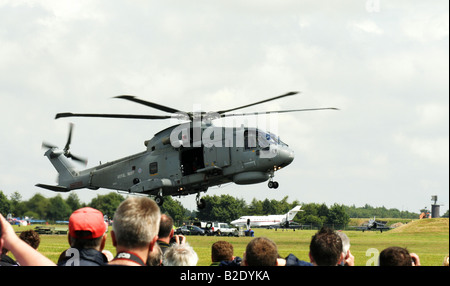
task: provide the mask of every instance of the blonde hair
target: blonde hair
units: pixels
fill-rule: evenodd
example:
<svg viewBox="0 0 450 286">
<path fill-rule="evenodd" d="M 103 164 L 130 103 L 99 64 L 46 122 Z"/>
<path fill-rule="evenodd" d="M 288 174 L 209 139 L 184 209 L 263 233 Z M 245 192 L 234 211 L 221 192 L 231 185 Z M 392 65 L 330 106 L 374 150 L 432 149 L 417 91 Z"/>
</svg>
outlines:
<svg viewBox="0 0 450 286">
<path fill-rule="evenodd" d="M 158 206 L 154 201 L 147 197 L 129 197 L 119 205 L 114 215 L 113 228 L 118 245 L 131 249 L 136 248 L 146 247 L 158 233 L 160 221 L 160 210 Z"/>
</svg>

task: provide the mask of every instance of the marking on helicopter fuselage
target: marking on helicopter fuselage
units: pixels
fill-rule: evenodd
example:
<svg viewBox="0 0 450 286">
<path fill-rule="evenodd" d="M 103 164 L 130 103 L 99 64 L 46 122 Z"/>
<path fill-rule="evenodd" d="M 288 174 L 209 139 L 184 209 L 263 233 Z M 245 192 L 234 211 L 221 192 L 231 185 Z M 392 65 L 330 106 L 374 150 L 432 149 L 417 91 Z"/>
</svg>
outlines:
<svg viewBox="0 0 450 286">
<path fill-rule="evenodd" d="M 126 173 L 122 173 L 117 175 L 117 179 L 121 179 L 134 175 L 135 171 L 130 171 Z"/>
</svg>

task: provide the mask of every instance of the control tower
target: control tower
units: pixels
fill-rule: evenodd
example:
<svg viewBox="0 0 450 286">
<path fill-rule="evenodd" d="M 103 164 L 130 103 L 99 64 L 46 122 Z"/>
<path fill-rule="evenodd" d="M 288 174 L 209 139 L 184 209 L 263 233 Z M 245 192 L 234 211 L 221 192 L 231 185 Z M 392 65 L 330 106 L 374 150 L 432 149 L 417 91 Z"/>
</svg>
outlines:
<svg viewBox="0 0 450 286">
<path fill-rule="evenodd" d="M 432 202 L 431 209 L 431 217 L 434 218 L 439 218 L 440 216 L 440 205 L 437 204 L 437 195 L 433 195 L 431 198 Z"/>
</svg>

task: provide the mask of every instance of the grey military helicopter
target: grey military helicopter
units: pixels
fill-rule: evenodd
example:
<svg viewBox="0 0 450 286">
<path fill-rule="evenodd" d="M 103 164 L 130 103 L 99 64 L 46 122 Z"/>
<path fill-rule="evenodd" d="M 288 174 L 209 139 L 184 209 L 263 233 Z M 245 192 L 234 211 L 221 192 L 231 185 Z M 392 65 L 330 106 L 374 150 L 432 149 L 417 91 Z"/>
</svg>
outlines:
<svg viewBox="0 0 450 286">
<path fill-rule="evenodd" d="M 127 100 L 166 112 L 172 115 L 99 114 L 75 113 L 58 113 L 55 118 L 76 117 L 147 119 L 151 120 L 175 118 L 183 122 L 167 128 L 155 134 L 153 138 L 144 142 L 146 147 L 145 151 L 91 168 L 79 171 L 74 167 L 68 159 L 87 164 L 87 159 L 73 155 L 70 150 L 73 128 L 73 124 L 70 124 L 67 142 L 62 152 L 55 146 L 45 142 L 42 146 L 48 150 L 44 153 L 59 173 L 58 185 L 37 184 L 36 186 L 58 192 L 65 192 L 85 188 L 95 190 L 103 188 L 125 192 L 153 196 L 158 205 L 162 205 L 165 196 L 181 196 L 197 194 L 196 200 L 199 210 L 205 206 L 205 201 L 200 198 L 200 193 L 207 191 L 209 187 L 230 183 L 243 184 L 241 185 L 259 183 L 269 180 L 268 188 L 278 188 L 279 184 L 273 180 L 275 172 L 289 165 L 294 160 L 294 152 L 278 136 L 267 131 L 242 125 L 238 128 L 214 126 L 211 121 L 225 117 L 257 115 L 258 113 L 229 114 L 229 112 L 297 94 L 299 92 L 290 92 L 285 94 L 243 106 L 214 112 L 185 112 L 128 95 L 117 96 L 116 98 Z M 331 109 L 337 108 L 324 108 L 300 109 L 265 112 L 268 114 Z"/>
</svg>

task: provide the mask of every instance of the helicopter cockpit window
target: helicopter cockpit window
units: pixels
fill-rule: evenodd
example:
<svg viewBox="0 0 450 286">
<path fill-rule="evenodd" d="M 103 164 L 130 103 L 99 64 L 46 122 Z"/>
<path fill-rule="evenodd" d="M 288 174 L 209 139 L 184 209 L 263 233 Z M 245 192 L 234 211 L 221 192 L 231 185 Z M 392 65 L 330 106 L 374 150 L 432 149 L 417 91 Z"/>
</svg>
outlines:
<svg viewBox="0 0 450 286">
<path fill-rule="evenodd" d="M 274 134 L 269 132 L 265 132 L 260 130 L 258 130 L 258 143 L 261 148 L 264 149 L 269 147 L 269 145 L 277 145 L 286 146 L 288 145 L 283 142 L 282 142 L 278 136 Z"/>
<path fill-rule="evenodd" d="M 150 163 L 150 172 L 151 176 L 152 174 L 156 174 L 158 171 L 158 166 L 157 162 L 152 162 L 154 163 Z"/>
<path fill-rule="evenodd" d="M 264 150 L 265 149 L 269 149 L 270 144 L 271 145 L 275 145 L 288 146 L 288 145 L 281 141 L 281 139 L 276 135 L 272 133 L 263 131 L 261 130 L 253 130 L 249 129 L 244 132 L 244 146 L 246 150 L 250 150 L 254 149 L 258 147 Z"/>
<path fill-rule="evenodd" d="M 244 133 L 244 146 L 246 150 L 248 150 L 253 149 L 257 147 L 257 140 L 258 132 L 255 130 L 246 130 Z"/>
</svg>

